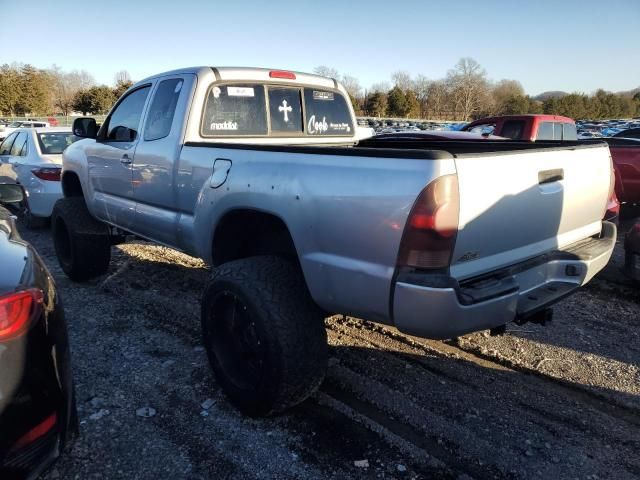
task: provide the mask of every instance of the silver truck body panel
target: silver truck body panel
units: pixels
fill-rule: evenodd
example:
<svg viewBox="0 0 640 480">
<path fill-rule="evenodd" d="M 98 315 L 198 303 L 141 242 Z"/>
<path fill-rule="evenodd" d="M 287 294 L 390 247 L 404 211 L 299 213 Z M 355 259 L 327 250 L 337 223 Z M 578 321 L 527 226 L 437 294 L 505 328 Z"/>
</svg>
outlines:
<svg viewBox="0 0 640 480">
<path fill-rule="evenodd" d="M 400 242 L 407 216 L 417 196 L 427 183 L 439 176 L 454 172 L 453 159 L 439 161 L 329 155 L 250 151 L 246 150 L 188 147 L 182 150 L 181 171 L 199 172 L 199 178 L 190 184 L 179 182 L 177 207 L 181 210 L 179 248 L 209 261 L 215 227 L 224 215 L 234 210 L 245 208 L 270 213 L 282 219 L 290 230 L 312 297 L 325 310 L 352 314 L 380 321 L 388 321 L 389 295 Z M 219 189 L 208 186 L 215 158 L 229 159 L 232 165 L 225 183 Z"/>
</svg>

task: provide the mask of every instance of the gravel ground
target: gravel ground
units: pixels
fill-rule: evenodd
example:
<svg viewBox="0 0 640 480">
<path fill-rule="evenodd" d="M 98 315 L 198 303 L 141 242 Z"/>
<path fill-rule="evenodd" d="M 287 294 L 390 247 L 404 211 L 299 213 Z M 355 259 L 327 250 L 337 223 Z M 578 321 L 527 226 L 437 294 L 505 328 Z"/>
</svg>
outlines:
<svg viewBox="0 0 640 480">
<path fill-rule="evenodd" d="M 36 246 L 55 276 L 64 301 L 70 331 L 81 435 L 48 473 L 46 479 L 115 479 L 426 478 L 580 478 L 640 478 L 640 291 L 619 274 L 623 248 L 618 244 L 614 260 L 591 284 L 557 306 L 551 325 L 510 326 L 505 336 L 491 337 L 484 331 L 447 342 L 416 339 L 388 327 L 337 315 L 326 320 L 332 354 L 327 378 L 317 394 L 287 414 L 267 420 L 245 419 L 228 403 L 214 379 L 199 340 L 199 299 L 208 272 L 203 262 L 163 247 L 138 242 L 116 247 L 109 275 L 86 284 L 73 284 L 62 273 L 56 260 L 48 230 L 31 232 L 22 227 L 22 235 Z"/>
</svg>

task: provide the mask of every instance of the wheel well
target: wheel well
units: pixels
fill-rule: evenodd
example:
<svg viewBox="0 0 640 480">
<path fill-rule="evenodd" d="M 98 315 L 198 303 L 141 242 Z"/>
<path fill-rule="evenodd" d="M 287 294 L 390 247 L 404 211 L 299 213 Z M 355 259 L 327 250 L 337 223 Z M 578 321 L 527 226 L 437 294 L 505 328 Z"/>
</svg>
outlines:
<svg viewBox="0 0 640 480">
<path fill-rule="evenodd" d="M 253 210 L 236 210 L 225 215 L 219 223 L 215 230 L 212 248 L 212 264 L 217 266 L 230 261 L 260 255 L 274 255 L 284 257 L 292 260 L 299 265 L 298 258 L 294 243 L 287 226 L 280 218 L 270 214 Z"/>
<path fill-rule="evenodd" d="M 83 193 L 80 181 L 78 177 L 75 173 L 71 172 L 65 172 L 62 177 L 62 190 L 65 197 L 82 197 Z"/>
</svg>

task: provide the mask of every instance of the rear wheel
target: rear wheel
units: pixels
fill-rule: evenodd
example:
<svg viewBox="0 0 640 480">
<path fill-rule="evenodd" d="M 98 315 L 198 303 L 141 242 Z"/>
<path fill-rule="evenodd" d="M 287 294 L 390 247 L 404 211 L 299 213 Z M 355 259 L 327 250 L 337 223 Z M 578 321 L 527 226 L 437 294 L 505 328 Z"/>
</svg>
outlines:
<svg viewBox="0 0 640 480">
<path fill-rule="evenodd" d="M 252 416 L 263 416 L 278 413 L 301 402 L 315 391 L 324 378 L 327 362 L 327 344 L 322 312 L 315 305 L 308 292 L 302 274 L 297 266 L 283 259 L 265 256 L 248 258 L 227 263 L 215 269 L 205 290 L 202 306 L 202 325 L 204 342 L 211 364 L 219 383 L 234 405 L 243 412 Z"/>
<path fill-rule="evenodd" d="M 54 246 L 60 265 L 69 278 L 75 281 L 84 281 L 103 274 L 108 270 L 111 252 L 111 244 L 108 227 L 91 216 L 82 197 L 71 197 L 58 200 L 54 206 L 51 221 Z"/>
</svg>

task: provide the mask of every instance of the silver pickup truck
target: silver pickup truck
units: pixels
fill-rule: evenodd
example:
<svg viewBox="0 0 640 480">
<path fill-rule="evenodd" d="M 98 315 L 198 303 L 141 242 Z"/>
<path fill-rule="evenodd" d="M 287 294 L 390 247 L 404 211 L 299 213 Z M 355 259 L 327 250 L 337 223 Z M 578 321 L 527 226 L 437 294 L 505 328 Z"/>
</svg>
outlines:
<svg viewBox="0 0 640 480">
<path fill-rule="evenodd" d="M 62 182 L 64 197 L 55 206 L 52 221 L 55 249 L 64 272 L 78 282 L 107 272 L 111 246 L 132 234 L 205 259 L 213 268 L 203 292 L 201 321 L 205 346 L 219 382 L 236 406 L 252 416 L 278 412 L 305 399 L 323 380 L 328 354 L 323 319 L 328 314 L 341 313 L 391 325 L 412 335 L 441 339 L 547 315 L 549 306 L 590 280 L 610 259 L 616 235 L 615 225 L 601 220 L 613 188 L 610 156 L 606 144 L 569 142 L 528 143 L 483 140 L 426 142 L 409 138 L 356 140 L 354 114 L 344 87 L 332 79 L 294 72 L 261 69 L 200 67 L 164 73 L 138 82 L 121 97 L 99 129 L 92 118 L 77 119 L 72 129 L 83 138 L 64 151 Z"/>
</svg>

